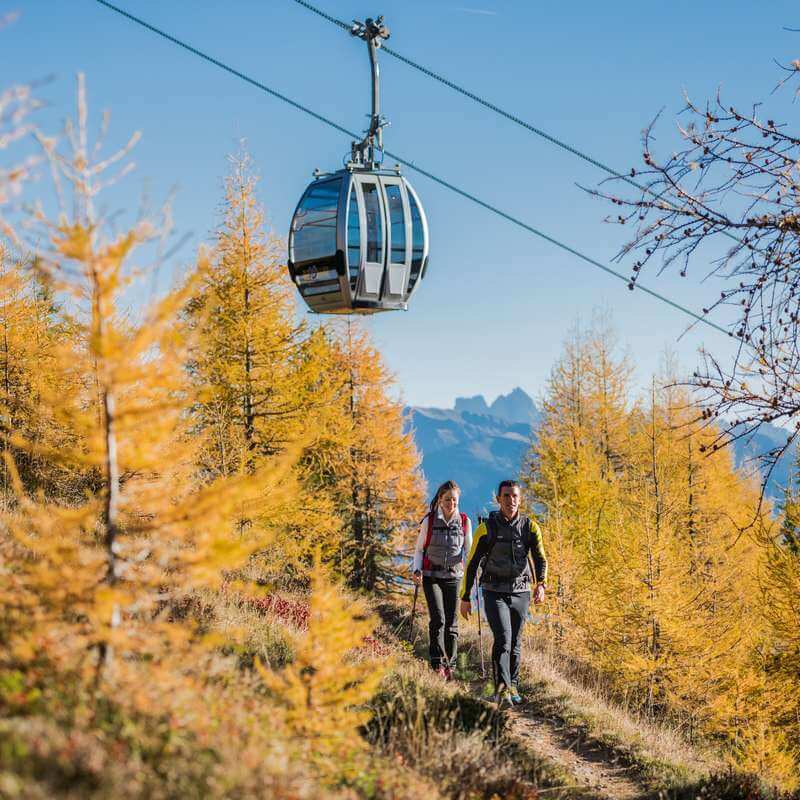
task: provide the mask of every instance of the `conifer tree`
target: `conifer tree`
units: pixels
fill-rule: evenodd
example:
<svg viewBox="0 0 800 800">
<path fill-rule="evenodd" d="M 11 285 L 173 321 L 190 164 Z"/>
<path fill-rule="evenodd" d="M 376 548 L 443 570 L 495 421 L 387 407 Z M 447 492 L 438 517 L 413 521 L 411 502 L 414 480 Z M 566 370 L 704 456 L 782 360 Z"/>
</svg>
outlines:
<svg viewBox="0 0 800 800">
<path fill-rule="evenodd" d="M 711 517 L 719 514 L 719 497 L 708 494 L 709 487 L 718 491 L 726 475 L 734 479 L 732 465 L 712 464 L 710 459 L 693 466 L 695 491 L 691 499 L 686 490 L 687 462 L 691 453 L 686 443 L 696 438 L 695 449 L 704 441 L 699 432 L 691 427 L 685 394 L 669 388 L 658 390 L 654 379 L 648 410 L 639 416 L 634 440 L 635 454 L 629 469 L 630 488 L 620 531 L 619 549 L 625 552 L 620 573 L 628 579 L 621 596 L 611 589 L 607 599 L 624 598 L 628 611 L 621 640 L 611 633 L 614 640 L 641 643 L 628 650 L 638 661 L 642 681 L 639 685 L 648 712 L 668 709 L 688 716 L 690 730 L 708 719 L 708 705 L 715 701 L 715 672 L 735 647 L 737 621 L 750 609 L 741 602 L 748 592 L 737 588 L 736 576 L 742 586 L 754 587 L 753 546 L 748 539 L 736 541 L 737 531 L 730 521 L 712 526 Z M 733 480 L 732 495 L 754 503 L 743 482 Z M 727 501 L 727 513 L 734 517 L 739 499 Z M 693 533 L 687 525 L 691 501 L 695 528 Z M 626 648 L 610 647 L 624 663 Z M 667 381 L 664 376 L 657 382 L 662 385 Z"/>
<path fill-rule="evenodd" d="M 198 400 L 193 409 L 194 433 L 202 442 L 200 461 L 205 478 L 251 473 L 300 443 L 311 452 L 332 409 L 340 381 L 332 367 L 333 354 L 323 332 L 309 332 L 304 324 L 296 321 L 294 293 L 285 268 L 282 242 L 265 230 L 264 213 L 255 194 L 257 182 L 249 155 L 243 149 L 230 159 L 231 171 L 225 181 L 223 217 L 207 269 L 203 270 L 186 307 L 185 318 L 194 341 L 188 368 Z M 316 546 L 321 545 L 327 554 L 335 548 L 341 524 L 325 494 L 304 491 L 301 503 L 295 497 L 280 514 L 273 541 L 272 567 L 262 564 L 267 571 L 284 574 L 288 562 L 302 572 Z M 303 486 L 310 480 L 303 466 L 314 459 L 308 451 L 295 473 Z M 267 523 L 256 514 L 241 522 L 260 527 Z"/>
<path fill-rule="evenodd" d="M 136 675 L 145 658 L 179 660 L 194 638 L 191 626 L 173 625 L 169 613 L 189 587 L 218 586 L 224 570 L 241 566 L 252 551 L 264 545 L 267 535 L 234 535 L 233 521 L 256 502 L 264 515 L 285 503 L 291 489 L 292 452 L 259 473 L 219 479 L 199 488 L 192 480 L 196 455 L 186 429 L 185 340 L 175 323 L 192 285 L 168 294 L 147 311 L 139 325 L 128 320 L 120 304 L 133 253 L 158 233 L 149 222 L 141 222 L 123 234 L 108 236 L 93 202 L 105 179 L 103 168 L 125 159 L 127 150 L 95 164 L 92 160 L 83 81 L 79 79 L 77 124 L 71 130 L 72 150 L 64 155 L 53 148 L 48 152 L 53 168 L 72 192 L 71 202 L 54 223 L 38 211 L 44 245 L 37 255 L 37 267 L 51 286 L 71 300 L 70 330 L 75 339 L 54 347 L 55 388 L 39 398 L 47 413 L 69 421 L 74 441 L 59 448 L 21 441 L 16 445 L 58 460 L 64 467 L 90 469 L 97 477 L 93 489 L 71 504 L 29 493 L 7 453 L 6 464 L 15 482 L 17 505 L 3 519 L 12 539 L 5 543 L 14 560 L 13 581 L 0 598 L 9 613 L 8 651 L 11 660 L 23 664 L 44 655 L 61 668 L 93 673 L 96 681 L 123 681 Z M 77 372 L 84 391 L 79 403 L 55 389 L 71 384 Z"/>
<path fill-rule="evenodd" d="M 521 474 L 529 506 L 541 509 L 547 520 L 548 549 L 555 563 L 564 563 L 565 571 L 554 570 L 555 594 L 560 631 L 578 650 L 586 645 L 579 643 L 591 628 L 591 620 L 598 610 L 593 595 L 602 569 L 609 563 L 608 548 L 614 536 L 623 487 L 622 477 L 629 447 L 626 409 L 630 366 L 626 358 L 618 354 L 612 331 L 603 319 L 587 331 L 576 328 L 565 342 L 563 355 L 552 370 L 543 404 L 543 419 Z M 576 619 L 584 620 L 585 624 L 574 625 Z M 563 625 L 568 618 L 573 624 Z"/>
<path fill-rule="evenodd" d="M 781 725 L 791 746 L 786 748 L 792 752 L 796 771 L 800 775 L 800 746 L 800 701 L 797 690 L 798 675 L 800 675 L 800 549 L 797 536 L 797 511 L 798 503 L 796 490 L 791 483 L 786 490 L 782 508 L 783 516 L 777 535 L 765 528 L 762 539 L 766 555 L 766 563 L 762 579 L 762 606 L 769 634 L 761 649 L 765 661 L 768 678 L 766 693 L 777 707 L 774 716 Z"/>
<path fill-rule="evenodd" d="M 28 491 L 41 491 L 51 497 L 74 498 L 80 495 L 89 476 L 79 470 L 65 472 L 56 461 L 45 456 L 45 449 L 57 450 L 70 438 L 70 431 L 58 418 L 47 414 L 47 406 L 41 403 L 42 396 L 58 391 L 64 398 L 77 396 L 78 388 L 75 381 L 67 384 L 54 368 L 58 342 L 70 336 L 68 324 L 60 315 L 52 291 L 37 275 L 32 265 L 13 255 L 10 249 L 0 245 L 0 450 L 9 453 L 14 460 L 21 480 Z M 10 499 L 8 473 L 4 471 L 2 491 L 5 503 Z M 14 445 L 20 438 L 30 446 L 22 451 Z M 43 449 L 39 453 L 29 447 L 34 444 Z"/>
<path fill-rule="evenodd" d="M 393 589 L 397 570 L 394 562 L 401 537 L 419 518 L 424 503 L 418 456 L 410 431 L 405 430 L 402 404 L 390 398 L 391 378 L 378 353 L 355 323 L 348 319 L 336 340 L 338 353 L 337 371 L 344 376 L 345 384 L 339 402 L 334 436 L 328 441 L 329 457 L 326 484 L 345 526 L 338 568 L 353 589 Z"/>
<path fill-rule="evenodd" d="M 376 621 L 369 615 L 363 603 L 346 599 L 327 575 L 319 560 L 312 572 L 308 631 L 298 639 L 293 663 L 279 673 L 273 673 L 258 662 L 259 672 L 266 686 L 274 692 L 277 701 L 285 710 L 287 724 L 313 756 L 331 764 L 337 759 L 340 773 L 349 755 L 365 745 L 357 730 L 371 715 L 365 706 L 390 666 L 390 662 L 374 663 L 353 652 L 374 629 Z"/>
<path fill-rule="evenodd" d="M 188 325 L 199 334 L 190 367 L 197 384 L 202 387 L 202 401 L 196 409 L 199 430 L 205 437 L 204 469 L 211 475 L 229 475 L 241 470 L 251 470 L 259 459 L 281 452 L 303 429 L 307 414 L 308 400 L 303 370 L 310 367 L 302 358 L 303 326 L 295 321 L 293 296 L 281 256 L 281 243 L 264 229 L 264 215 L 255 194 L 256 180 L 248 153 L 242 151 L 230 158 L 231 172 L 226 178 L 223 216 L 209 264 L 187 308 Z"/>
</svg>

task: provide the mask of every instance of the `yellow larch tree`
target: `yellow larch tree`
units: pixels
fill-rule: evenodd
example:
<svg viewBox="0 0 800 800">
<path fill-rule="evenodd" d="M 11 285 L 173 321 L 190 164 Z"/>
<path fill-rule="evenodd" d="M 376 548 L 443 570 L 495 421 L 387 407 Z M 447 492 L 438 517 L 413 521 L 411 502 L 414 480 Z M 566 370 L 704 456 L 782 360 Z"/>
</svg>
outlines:
<svg viewBox="0 0 800 800">
<path fill-rule="evenodd" d="M 767 566 L 763 579 L 763 606 L 766 618 L 770 626 L 772 661 L 770 669 L 779 691 L 789 700 L 787 721 L 794 732 L 795 741 L 800 741 L 800 698 L 795 690 L 800 668 L 800 554 L 782 542 L 772 542 L 768 551 Z"/>
<path fill-rule="evenodd" d="M 761 575 L 761 590 L 760 595 L 762 615 L 767 627 L 767 634 L 759 643 L 758 652 L 766 674 L 766 685 L 758 687 L 761 694 L 773 707 L 773 717 L 786 739 L 785 748 L 793 757 L 795 781 L 785 783 L 788 789 L 797 789 L 800 781 L 800 703 L 797 688 L 800 669 L 800 505 L 796 478 L 792 478 L 785 490 L 779 525 L 764 526 L 761 539 L 765 557 Z"/>
<path fill-rule="evenodd" d="M 346 773 L 349 756 L 366 746 L 358 731 L 359 727 L 369 719 L 370 713 L 365 706 L 391 665 L 391 661 L 384 658 L 378 663 L 366 653 L 356 651 L 376 628 L 376 622 L 362 601 L 345 597 L 317 558 L 312 572 L 308 630 L 297 639 L 294 659 L 290 665 L 276 673 L 257 663 L 264 684 L 273 692 L 277 703 L 284 709 L 286 723 L 311 756 L 341 774 Z"/>
<path fill-rule="evenodd" d="M 256 196 L 256 180 L 248 153 L 242 151 L 230 158 L 231 172 L 226 178 L 223 217 L 209 261 L 187 306 L 188 327 L 198 333 L 189 368 L 200 389 L 201 401 L 195 410 L 198 429 L 204 436 L 204 469 L 211 475 L 227 475 L 252 468 L 258 459 L 279 453 L 304 430 L 307 414 L 302 356 L 304 326 L 296 321 L 291 285 L 286 275 L 282 243 L 264 229 L 264 214 Z"/>
<path fill-rule="evenodd" d="M 193 626 L 173 624 L 173 612 L 189 588 L 219 586 L 224 571 L 240 567 L 255 549 L 265 546 L 268 534 L 241 536 L 232 523 L 256 505 L 263 516 L 284 504 L 292 490 L 291 469 L 296 453 L 290 453 L 258 473 L 218 479 L 200 487 L 193 480 L 197 453 L 188 434 L 186 408 L 192 399 L 185 379 L 186 341 L 176 322 L 192 287 L 169 293 L 146 311 L 138 324 L 129 320 L 120 303 L 135 252 L 152 240 L 159 230 L 145 220 L 123 234 L 107 237 L 93 201 L 106 179 L 103 168 L 125 160 L 127 149 L 100 162 L 92 162 L 83 81 L 79 79 L 77 123 L 70 129 L 72 149 L 64 154 L 49 140 L 47 155 L 72 197 L 55 223 L 40 210 L 35 214 L 45 245 L 37 254 L 37 269 L 70 306 L 70 329 L 75 340 L 58 344 L 52 358 L 59 377 L 39 401 L 46 414 L 69 420 L 73 445 L 30 443 L 18 436 L 13 445 L 44 454 L 66 466 L 92 471 L 94 485 L 74 504 L 27 492 L 10 456 L 6 465 L 15 479 L 16 505 L 4 518 L 14 558 L 11 590 L 2 595 L 13 621 L 4 658 L 6 669 L 44 661 L 98 685 L 140 686 L 122 698 L 150 703 L 169 692 L 173 682 L 184 682 L 185 651 L 196 643 Z M 84 393 L 77 403 L 59 389 L 73 384 L 78 373 Z M 171 664 L 154 684 L 151 669 Z"/>
<path fill-rule="evenodd" d="M 80 470 L 65 471 L 56 460 L 45 458 L 44 450 L 58 450 L 70 437 L 69 428 L 47 411 L 40 401 L 43 394 L 50 394 L 57 388 L 63 398 L 76 397 L 80 386 L 64 382 L 64 376 L 58 373 L 55 362 L 58 343 L 71 335 L 68 324 L 61 316 L 53 292 L 38 276 L 32 264 L 13 256 L 10 249 L 0 245 L 0 449 L 13 457 L 20 479 L 28 491 L 43 492 L 47 497 L 75 498 L 80 497 L 89 476 Z M 4 466 L 0 466 L 3 471 L 2 487 L 3 501 L 6 505 L 11 499 L 9 476 Z M 14 440 L 21 437 L 29 444 L 25 450 L 15 449 Z M 41 451 L 33 450 L 33 445 L 41 447 Z"/>
<path fill-rule="evenodd" d="M 310 332 L 305 324 L 297 321 L 293 288 L 286 273 L 284 244 L 265 228 L 264 213 L 256 195 L 257 181 L 249 154 L 243 149 L 230 158 L 231 170 L 226 179 L 223 216 L 208 263 L 196 281 L 183 315 L 194 338 L 188 366 L 197 399 L 192 411 L 193 433 L 202 441 L 200 464 L 205 478 L 253 472 L 301 443 L 305 454 L 295 471 L 301 487 L 309 482 L 305 467 L 313 458 L 309 455 L 334 408 L 334 398 L 341 383 L 332 367 L 333 354 L 322 331 Z M 277 578 L 285 573 L 288 565 L 302 575 L 316 546 L 322 545 L 327 554 L 336 548 L 341 525 L 326 495 L 300 489 L 279 515 L 262 518 L 256 508 L 246 522 L 257 527 L 273 525 L 272 566 L 262 565 Z"/>
<path fill-rule="evenodd" d="M 604 601 L 615 603 L 615 588 L 624 590 L 616 599 L 630 610 L 619 627 L 622 637 L 612 649 L 621 660 L 620 678 L 633 688 L 638 688 L 649 712 L 668 710 L 686 720 L 690 730 L 703 727 L 719 688 L 717 677 L 736 642 L 741 615 L 749 610 L 744 601 L 756 575 L 752 559 L 755 552 L 751 539 L 737 539 L 738 527 L 730 520 L 738 515 L 741 521 L 757 507 L 750 487 L 736 475 L 725 454 L 695 462 L 692 454 L 710 440 L 711 432 L 701 433 L 696 427 L 686 394 L 673 388 L 655 388 L 672 382 L 664 375 L 653 380 L 649 405 L 638 417 L 634 436 L 635 454 L 629 469 L 631 487 L 620 527 L 618 550 L 624 553 L 619 574 L 625 579 L 622 585 L 610 585 Z M 619 648 L 626 639 L 635 646 Z"/>
<path fill-rule="evenodd" d="M 337 351 L 336 371 L 345 378 L 338 405 L 338 413 L 326 444 L 326 459 L 318 477 L 319 485 L 333 496 L 336 508 L 344 524 L 344 533 L 337 561 L 338 570 L 351 588 L 371 591 L 394 588 L 397 572 L 396 557 L 403 537 L 421 516 L 424 500 L 419 461 L 412 434 L 406 427 L 402 404 L 390 397 L 392 378 L 366 334 L 350 319 L 341 327 L 335 340 Z"/>
<path fill-rule="evenodd" d="M 629 449 L 628 415 L 626 409 L 631 368 L 627 358 L 619 353 L 613 333 L 604 319 L 588 330 L 575 329 L 565 342 L 563 354 L 552 369 L 542 407 L 543 419 L 522 470 L 521 476 L 529 505 L 542 511 L 547 521 L 547 548 L 554 565 L 556 631 L 566 640 L 561 644 L 571 649 L 585 650 L 584 638 L 592 628 L 591 621 L 598 611 L 594 597 L 599 571 L 608 566 L 608 547 L 614 536 L 624 485 L 622 479 Z"/>
</svg>

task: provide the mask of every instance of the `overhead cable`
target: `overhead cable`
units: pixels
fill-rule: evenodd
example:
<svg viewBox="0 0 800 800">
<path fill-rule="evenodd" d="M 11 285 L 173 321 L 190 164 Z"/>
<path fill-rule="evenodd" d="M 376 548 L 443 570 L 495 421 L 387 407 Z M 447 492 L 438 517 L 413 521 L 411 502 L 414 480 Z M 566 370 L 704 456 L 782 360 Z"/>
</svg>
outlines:
<svg viewBox="0 0 800 800">
<path fill-rule="evenodd" d="M 631 288 L 635 288 L 665 303 L 698 321 L 724 334 L 732 334 L 721 326 L 663 295 L 639 283 L 633 284 L 626 276 L 485 201 L 392 152 L 385 150 L 385 155 L 440 185 L 588 263 L 623 281 Z M 208 62 L 233 75 L 355 140 L 360 139 L 359 135 L 251 77 L 167 33 L 111 3 L 106 0 L 97 0 L 98 3 Z"/>
<path fill-rule="evenodd" d="M 490 101 L 468 90 L 445 77 L 401 54 L 384 44 L 381 49 L 389 55 L 442 84 L 547 141 L 605 172 L 610 176 L 623 181 L 643 193 L 666 201 L 649 187 L 633 180 L 632 175 L 623 173 L 615 169 L 569 144 L 496 105 Z M 299 5 L 343 29 L 350 31 L 352 26 L 328 14 L 305 0 L 293 0 Z M 737 236 L 729 231 L 721 230 L 722 235 L 740 244 L 744 244 Z"/>
<path fill-rule="evenodd" d="M 647 188 L 634 180 L 628 175 L 622 173 L 526 121 L 428 68 L 418 63 L 383 44 L 381 50 L 391 56 L 429 77 L 540 137 L 616 178 L 621 179 L 641 191 L 648 192 Z M 343 29 L 350 31 L 352 26 L 328 14 L 305 0 L 293 0 L 299 5 Z"/>
</svg>

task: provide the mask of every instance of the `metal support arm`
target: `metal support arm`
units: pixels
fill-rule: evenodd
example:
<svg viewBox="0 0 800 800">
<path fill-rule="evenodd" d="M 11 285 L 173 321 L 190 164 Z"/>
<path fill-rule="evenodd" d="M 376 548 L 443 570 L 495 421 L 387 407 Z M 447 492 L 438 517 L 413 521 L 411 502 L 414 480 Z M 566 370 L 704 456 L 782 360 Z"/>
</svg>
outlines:
<svg viewBox="0 0 800 800">
<path fill-rule="evenodd" d="M 372 109 L 369 127 L 362 142 L 352 142 L 352 161 L 369 168 L 376 168 L 376 150 L 382 150 L 382 129 L 387 123 L 380 113 L 379 68 L 377 52 L 383 40 L 388 39 L 390 35 L 389 29 L 383 22 L 383 17 L 379 16 L 376 20 L 368 17 L 364 23 L 355 20 L 350 33 L 366 41 L 369 53 L 371 69 Z"/>
</svg>

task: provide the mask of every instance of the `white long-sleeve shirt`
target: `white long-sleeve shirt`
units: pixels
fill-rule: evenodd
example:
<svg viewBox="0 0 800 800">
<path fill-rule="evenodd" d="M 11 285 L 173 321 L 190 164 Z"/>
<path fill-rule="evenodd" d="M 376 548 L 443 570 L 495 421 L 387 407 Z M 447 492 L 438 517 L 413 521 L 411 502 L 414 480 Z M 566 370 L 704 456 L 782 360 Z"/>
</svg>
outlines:
<svg viewBox="0 0 800 800">
<path fill-rule="evenodd" d="M 426 516 L 420 524 L 418 536 L 412 564 L 412 572 L 422 570 L 423 552 L 427 536 L 428 520 Z M 471 549 L 472 543 L 472 527 L 470 518 L 467 515 L 464 533 L 465 537 L 464 556 L 464 563 L 466 566 L 466 558 Z M 442 513 L 441 509 L 437 509 L 437 517 L 448 523 L 454 518 L 446 519 Z M 454 512 L 454 516 L 461 513 L 457 508 Z"/>
</svg>

